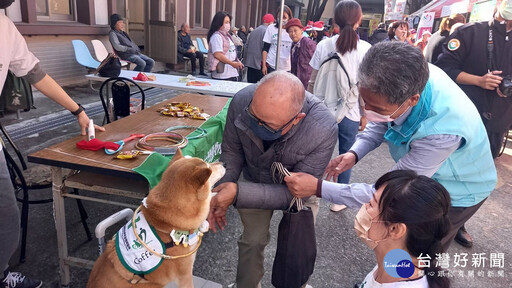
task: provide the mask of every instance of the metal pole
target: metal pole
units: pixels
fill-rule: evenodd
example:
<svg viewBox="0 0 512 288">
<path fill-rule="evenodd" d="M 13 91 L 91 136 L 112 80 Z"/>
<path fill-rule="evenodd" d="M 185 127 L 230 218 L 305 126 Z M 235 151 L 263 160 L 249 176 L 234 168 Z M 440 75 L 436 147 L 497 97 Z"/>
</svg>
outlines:
<svg viewBox="0 0 512 288">
<path fill-rule="evenodd" d="M 279 25 L 278 30 L 278 34 L 277 49 L 276 53 L 275 70 L 278 70 L 279 64 L 280 54 L 281 42 L 282 38 L 281 40 L 282 23 L 283 14 L 284 8 L 285 0 L 281 0 L 280 14 L 280 19 L 278 19 Z"/>
</svg>

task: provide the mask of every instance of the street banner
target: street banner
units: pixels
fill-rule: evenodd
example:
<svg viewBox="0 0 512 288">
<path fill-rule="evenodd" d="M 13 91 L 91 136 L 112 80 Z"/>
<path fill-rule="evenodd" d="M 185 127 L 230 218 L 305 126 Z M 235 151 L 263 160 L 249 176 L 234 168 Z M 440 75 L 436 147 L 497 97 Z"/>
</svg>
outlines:
<svg viewBox="0 0 512 288">
<path fill-rule="evenodd" d="M 488 21 L 492 19 L 493 17 L 494 10 L 496 6 L 496 0 L 488 0 L 486 1 L 482 1 L 474 4 L 472 9 L 470 18 L 469 22 L 475 22 Z"/>
<path fill-rule="evenodd" d="M 417 39 L 421 39 L 422 35 L 425 31 L 429 31 L 432 32 L 432 27 L 434 22 L 435 12 L 425 12 L 427 13 L 423 13 L 420 19 L 417 30 Z"/>
</svg>

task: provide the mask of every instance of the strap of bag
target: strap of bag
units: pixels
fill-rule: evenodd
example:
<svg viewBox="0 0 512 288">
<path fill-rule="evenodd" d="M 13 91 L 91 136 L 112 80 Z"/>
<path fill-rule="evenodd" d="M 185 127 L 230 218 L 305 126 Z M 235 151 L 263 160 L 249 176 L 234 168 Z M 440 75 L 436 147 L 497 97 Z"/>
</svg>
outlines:
<svg viewBox="0 0 512 288">
<path fill-rule="evenodd" d="M 490 25 L 489 28 L 488 40 L 487 47 L 487 67 L 489 72 L 493 70 L 492 66 L 494 45 L 493 40 L 493 34 L 492 25 Z"/>
<path fill-rule="evenodd" d="M 329 60 L 337 59 L 338 63 L 341 67 L 345 73 L 347 77 L 349 83 L 349 87 L 353 87 L 352 86 L 349 75 L 346 69 L 343 64 L 339 55 L 337 52 L 332 52 L 327 59 L 322 62 L 321 66 L 325 64 L 325 63 L 331 61 Z"/>
</svg>

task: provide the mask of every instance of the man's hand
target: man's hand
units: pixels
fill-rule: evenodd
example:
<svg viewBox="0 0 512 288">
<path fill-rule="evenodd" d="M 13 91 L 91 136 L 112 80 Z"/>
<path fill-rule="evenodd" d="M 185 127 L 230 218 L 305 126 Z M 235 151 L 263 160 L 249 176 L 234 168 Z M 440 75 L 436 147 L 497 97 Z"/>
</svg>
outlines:
<svg viewBox="0 0 512 288">
<path fill-rule="evenodd" d="M 319 180 L 313 176 L 306 173 L 300 172 L 298 173 L 291 173 L 291 176 L 286 176 L 284 179 L 289 190 L 294 197 L 302 198 L 311 196 L 316 194 L 317 186 Z"/>
<path fill-rule="evenodd" d="M 262 66 L 262 69 L 261 70 L 263 75 L 267 75 L 267 68 L 265 62 Z"/>
<path fill-rule="evenodd" d="M 212 197 L 210 205 L 210 211 L 208 217 L 208 221 L 211 225 L 210 228 L 215 232 L 217 232 L 216 223 L 222 231 L 227 224 L 225 216 L 228 208 L 232 204 L 237 192 L 238 187 L 236 183 L 232 182 L 225 182 L 214 188 L 211 192 L 218 193 Z"/>
<path fill-rule="evenodd" d="M 493 71 L 491 72 L 486 74 L 480 77 L 479 85 L 481 88 L 489 90 L 493 90 L 497 88 L 500 84 L 503 78 L 499 76 L 496 76 L 502 73 L 502 71 Z"/>
<path fill-rule="evenodd" d="M 356 163 L 356 158 L 354 154 L 350 152 L 347 152 L 336 157 L 331 160 L 328 165 L 323 175 L 327 177 L 325 178 L 330 181 L 336 182 L 338 175 L 352 168 Z"/>
<path fill-rule="evenodd" d="M 358 130 L 359 131 L 363 131 L 365 128 L 367 124 L 367 120 L 366 116 L 362 116 L 360 120 L 360 124 Z"/>
<path fill-rule="evenodd" d="M 190 47 L 187 51 L 187 53 L 194 53 L 194 50 L 191 48 Z"/>
</svg>

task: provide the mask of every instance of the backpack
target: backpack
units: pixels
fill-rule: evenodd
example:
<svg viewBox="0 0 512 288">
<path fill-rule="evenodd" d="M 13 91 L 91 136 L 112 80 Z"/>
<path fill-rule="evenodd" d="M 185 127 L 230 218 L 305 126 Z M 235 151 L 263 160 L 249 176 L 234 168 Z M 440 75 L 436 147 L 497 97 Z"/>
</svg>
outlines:
<svg viewBox="0 0 512 288">
<path fill-rule="evenodd" d="M 25 111 L 29 111 L 33 106 L 33 99 L 32 88 L 29 82 L 22 77 L 18 77 L 9 70 L 2 90 L 0 96 L 0 112 L 2 113 L 6 111 L 9 112 L 15 112 L 20 109 Z"/>
<path fill-rule="evenodd" d="M 119 59 L 115 54 L 111 53 L 109 53 L 107 57 L 104 59 L 96 70 L 99 75 L 103 77 L 117 77 L 120 75 L 121 69 L 121 64 Z"/>
<path fill-rule="evenodd" d="M 352 109 L 359 101 L 359 93 L 354 81 L 351 81 L 350 77 L 341 60 L 339 53 L 335 52 L 331 52 L 328 56 L 322 63 L 316 77 L 313 94 L 323 102 L 335 117 L 338 123 L 341 122 L 351 108 Z"/>
</svg>

